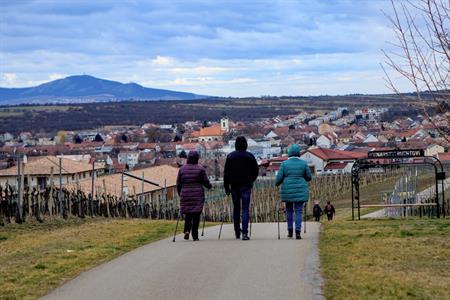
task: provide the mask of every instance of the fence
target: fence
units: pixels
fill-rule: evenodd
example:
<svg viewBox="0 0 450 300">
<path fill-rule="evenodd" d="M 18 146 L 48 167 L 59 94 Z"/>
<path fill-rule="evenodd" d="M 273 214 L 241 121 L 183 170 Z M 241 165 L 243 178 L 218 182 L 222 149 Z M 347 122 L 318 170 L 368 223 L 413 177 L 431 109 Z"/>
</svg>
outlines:
<svg viewBox="0 0 450 300">
<path fill-rule="evenodd" d="M 59 189 L 53 185 L 43 190 L 24 188 L 21 206 L 18 203 L 18 193 L 12 186 L 0 186 L 0 225 L 14 220 L 18 223 L 34 218 L 40 222 L 49 217 L 81 217 L 132 218 L 167 219 L 177 219 L 180 198 L 176 195 L 169 199 L 167 191 L 164 193 L 165 197 L 159 197 L 155 199 L 133 195 L 123 199 L 110 195 L 99 189 L 93 197 L 78 190 Z M 255 183 L 252 193 L 251 218 L 253 222 L 272 222 L 276 220 L 276 207 L 280 200 L 279 193 L 279 188 L 275 186 L 274 178 L 266 177 L 260 177 Z M 351 175 L 326 175 L 314 177 L 310 184 L 310 199 L 335 200 L 351 190 Z M 205 218 L 210 221 L 220 221 L 224 215 L 226 221 L 231 221 L 232 213 L 232 203 L 230 197 L 226 197 L 221 183 L 215 183 L 212 189 L 206 192 L 206 198 L 204 212 Z M 370 174 L 361 178 L 361 186 L 386 180 L 399 174 L 395 169 L 381 174 Z"/>
</svg>

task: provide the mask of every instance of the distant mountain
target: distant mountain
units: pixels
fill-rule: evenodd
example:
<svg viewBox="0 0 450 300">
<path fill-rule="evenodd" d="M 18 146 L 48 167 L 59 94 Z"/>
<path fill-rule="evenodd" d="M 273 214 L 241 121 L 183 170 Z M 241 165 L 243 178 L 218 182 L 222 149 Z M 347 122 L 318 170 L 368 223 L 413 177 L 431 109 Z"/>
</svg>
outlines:
<svg viewBox="0 0 450 300">
<path fill-rule="evenodd" d="M 192 93 L 181 92 L 159 89 L 147 88 L 135 83 L 130 83 L 124 84 L 119 82 L 101 79 L 87 75 L 78 75 L 76 76 L 71 76 L 39 85 L 40 86 L 25 88 L 0 88 L 0 105 L 31 104 L 62 103 L 80 103 L 131 100 L 141 101 L 148 100 L 190 100 L 207 98 L 208 96 L 197 95 Z"/>
</svg>

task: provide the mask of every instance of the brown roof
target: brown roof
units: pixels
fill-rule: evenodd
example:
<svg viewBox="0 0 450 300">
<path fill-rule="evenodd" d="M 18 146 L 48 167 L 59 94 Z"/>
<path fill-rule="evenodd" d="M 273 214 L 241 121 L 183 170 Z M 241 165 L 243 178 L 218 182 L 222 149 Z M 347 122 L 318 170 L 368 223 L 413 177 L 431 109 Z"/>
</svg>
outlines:
<svg viewBox="0 0 450 300">
<path fill-rule="evenodd" d="M 336 162 L 332 162 L 330 163 L 325 166 L 325 170 L 340 170 L 344 169 L 347 165 L 349 163 L 340 163 Z"/>
<path fill-rule="evenodd" d="M 59 174 L 59 158 L 55 156 L 44 156 L 42 157 L 30 158 L 25 166 L 25 175 L 51 175 L 51 169 L 53 166 L 53 174 Z M 87 163 L 75 161 L 67 158 L 62 157 L 62 174 L 73 174 L 92 170 L 92 165 Z M 0 176 L 17 176 L 17 166 L 9 168 L 0 171 Z M 96 164 L 95 169 L 100 169 L 102 168 L 100 164 Z"/>
<path fill-rule="evenodd" d="M 192 135 L 193 137 L 210 136 L 222 136 L 223 134 L 220 125 L 216 124 L 209 127 L 206 127 L 202 128 L 198 131 L 193 132 Z"/>
<path fill-rule="evenodd" d="M 171 187 L 175 186 L 178 173 L 178 168 L 167 165 L 162 165 L 129 172 L 126 172 L 140 178 L 142 177 L 142 172 L 144 172 L 144 179 L 158 184 L 159 186 L 147 183 L 144 183 L 144 193 L 147 193 L 158 190 L 163 189 L 165 184 L 166 187 Z M 96 178 L 94 185 L 94 188 L 97 193 L 101 193 L 105 192 L 110 195 L 121 196 L 120 187 L 121 189 L 121 173 L 103 176 Z M 142 180 L 126 176 L 124 178 L 124 186 L 128 187 L 128 195 L 141 194 L 142 184 Z M 91 192 L 91 180 L 84 180 L 77 183 L 72 183 L 65 186 L 71 189 L 80 189 L 87 194 Z"/>
<path fill-rule="evenodd" d="M 289 134 L 289 127 L 285 126 L 287 127 L 282 127 L 274 128 L 273 131 L 279 136 L 285 136 Z"/>
<path fill-rule="evenodd" d="M 446 152 L 444 153 L 439 153 L 438 155 L 438 159 L 442 161 L 440 162 L 446 163 L 450 162 L 450 153 Z"/>
<path fill-rule="evenodd" d="M 367 157 L 367 153 L 360 153 L 348 151 L 339 150 L 335 149 L 317 148 L 313 149 L 311 149 L 307 150 L 307 151 L 324 160 L 334 160 L 343 159 L 341 160 L 350 159 L 356 159 L 363 158 Z"/>
</svg>

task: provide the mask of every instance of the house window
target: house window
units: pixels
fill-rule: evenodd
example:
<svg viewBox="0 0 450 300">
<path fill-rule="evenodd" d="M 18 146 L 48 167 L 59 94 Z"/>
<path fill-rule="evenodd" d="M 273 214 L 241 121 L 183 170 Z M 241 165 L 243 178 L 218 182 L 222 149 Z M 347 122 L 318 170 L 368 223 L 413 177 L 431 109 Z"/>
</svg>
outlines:
<svg viewBox="0 0 450 300">
<path fill-rule="evenodd" d="M 75 179 L 75 174 L 72 174 L 72 181 L 76 180 Z"/>
<path fill-rule="evenodd" d="M 46 177 L 38 177 L 37 180 L 37 184 L 39 188 L 40 190 L 41 188 L 41 190 L 46 188 L 47 182 L 47 181 Z"/>
<path fill-rule="evenodd" d="M 86 172 L 83 172 L 83 178 L 86 178 Z"/>
</svg>

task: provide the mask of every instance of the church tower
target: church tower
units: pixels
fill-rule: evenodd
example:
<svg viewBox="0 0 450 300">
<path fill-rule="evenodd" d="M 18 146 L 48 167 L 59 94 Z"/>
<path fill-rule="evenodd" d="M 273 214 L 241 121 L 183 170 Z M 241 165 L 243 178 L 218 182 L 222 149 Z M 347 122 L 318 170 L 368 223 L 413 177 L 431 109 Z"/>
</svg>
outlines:
<svg viewBox="0 0 450 300">
<path fill-rule="evenodd" d="M 221 125 L 221 130 L 224 132 L 228 132 L 229 130 L 229 120 L 227 116 L 223 116 L 221 119 L 220 123 Z"/>
</svg>

